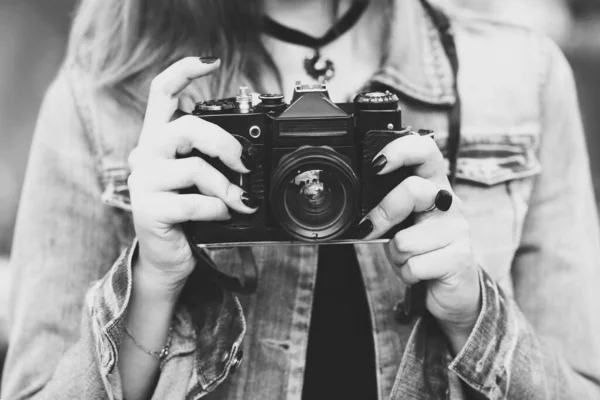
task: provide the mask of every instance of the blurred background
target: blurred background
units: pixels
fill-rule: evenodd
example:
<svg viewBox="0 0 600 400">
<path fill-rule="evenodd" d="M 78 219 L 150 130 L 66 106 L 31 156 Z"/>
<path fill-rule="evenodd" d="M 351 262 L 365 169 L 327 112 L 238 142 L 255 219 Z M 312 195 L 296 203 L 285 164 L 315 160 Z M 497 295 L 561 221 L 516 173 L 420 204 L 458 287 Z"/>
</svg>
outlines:
<svg viewBox="0 0 600 400">
<path fill-rule="evenodd" d="M 44 92 L 59 67 L 64 54 L 71 15 L 76 0 L 0 0 L 0 371 L 6 346 L 7 331 L 6 320 L 8 289 L 8 271 L 7 267 L 16 212 L 37 112 Z M 562 46 L 575 72 L 590 152 L 597 199 L 600 199 L 600 107 L 600 50 L 600 0 L 435 0 L 440 3 L 450 3 L 528 26 L 547 33 Z"/>
</svg>

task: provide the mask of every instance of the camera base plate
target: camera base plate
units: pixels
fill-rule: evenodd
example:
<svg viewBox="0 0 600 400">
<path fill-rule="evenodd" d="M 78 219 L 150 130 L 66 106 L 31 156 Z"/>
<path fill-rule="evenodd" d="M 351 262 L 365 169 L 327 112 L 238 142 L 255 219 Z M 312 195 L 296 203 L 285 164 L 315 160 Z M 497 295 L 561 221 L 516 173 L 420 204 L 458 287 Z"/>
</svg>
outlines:
<svg viewBox="0 0 600 400">
<path fill-rule="evenodd" d="M 245 242 L 209 243 L 211 244 L 197 244 L 196 246 L 201 249 L 219 249 L 241 247 L 268 246 L 277 246 L 288 245 L 295 246 L 318 245 L 331 245 L 354 244 L 384 244 L 389 242 L 391 240 L 386 238 L 387 239 L 363 240 L 354 240 L 350 239 L 338 240 L 334 240 L 323 242 L 295 241 L 267 241 Z"/>
</svg>

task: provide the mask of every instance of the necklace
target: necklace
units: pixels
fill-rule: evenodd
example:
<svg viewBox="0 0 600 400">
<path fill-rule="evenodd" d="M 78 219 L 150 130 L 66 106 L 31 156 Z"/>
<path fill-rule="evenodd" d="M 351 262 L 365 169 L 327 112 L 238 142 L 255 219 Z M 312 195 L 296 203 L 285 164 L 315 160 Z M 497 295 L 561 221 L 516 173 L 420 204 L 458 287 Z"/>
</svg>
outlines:
<svg viewBox="0 0 600 400">
<path fill-rule="evenodd" d="M 345 33 L 356 24 L 368 6 L 368 0 L 355 0 L 347 12 L 320 38 L 316 38 L 307 34 L 280 24 L 267 16 L 264 17 L 264 31 L 271 36 L 282 41 L 311 48 L 312 50 L 307 56 L 304 61 L 304 67 L 308 75 L 314 79 L 322 83 L 326 82 L 334 77 L 335 73 L 335 64 L 329 59 L 321 55 L 321 48 L 329 44 L 334 41 Z"/>
</svg>

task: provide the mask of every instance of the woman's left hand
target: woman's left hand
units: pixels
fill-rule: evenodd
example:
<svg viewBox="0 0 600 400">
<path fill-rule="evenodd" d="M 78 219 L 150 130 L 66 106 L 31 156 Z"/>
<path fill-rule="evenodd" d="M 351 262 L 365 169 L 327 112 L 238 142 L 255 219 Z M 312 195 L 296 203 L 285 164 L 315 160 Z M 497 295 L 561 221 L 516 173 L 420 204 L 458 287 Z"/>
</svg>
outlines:
<svg viewBox="0 0 600 400">
<path fill-rule="evenodd" d="M 474 258 L 472 250 L 469 225 L 463 213 L 463 204 L 452 191 L 446 175 L 447 168 L 441 152 L 431 138 L 417 135 L 409 135 L 397 139 L 390 143 L 374 158 L 373 166 L 380 169 L 379 174 L 387 174 L 401 167 L 413 167 L 414 175 L 406 179 L 389 193 L 363 220 L 360 227 L 367 240 L 379 237 L 408 217 L 411 213 L 415 212 L 415 224 L 397 233 L 387 246 L 389 256 L 400 278 L 409 286 L 427 280 L 426 308 L 437 320 L 450 341 L 454 350 L 457 354 L 467 341 L 480 312 L 481 292 L 479 282 L 479 267 Z M 434 207 L 436 197 L 440 190 L 446 190 L 452 194 L 452 205 L 446 212 Z"/>
</svg>

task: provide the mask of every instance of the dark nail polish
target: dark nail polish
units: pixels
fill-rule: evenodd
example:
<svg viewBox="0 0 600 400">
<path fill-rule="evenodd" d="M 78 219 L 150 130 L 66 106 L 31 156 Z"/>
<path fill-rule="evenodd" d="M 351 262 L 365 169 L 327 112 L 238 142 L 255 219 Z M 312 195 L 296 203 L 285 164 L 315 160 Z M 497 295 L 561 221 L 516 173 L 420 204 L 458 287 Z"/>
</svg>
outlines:
<svg viewBox="0 0 600 400">
<path fill-rule="evenodd" d="M 251 146 L 244 147 L 241 154 L 240 158 L 243 164 L 247 169 L 251 171 L 255 169 L 259 163 L 259 154 L 258 150 L 255 146 L 249 145 Z"/>
<path fill-rule="evenodd" d="M 436 196 L 434 203 L 436 207 L 440 210 L 444 212 L 449 210 L 452 204 L 453 200 L 452 194 L 446 190 L 440 190 Z"/>
<path fill-rule="evenodd" d="M 375 173 L 379 173 L 385 166 L 387 164 L 387 160 L 385 156 L 382 154 L 372 161 L 372 167 Z"/>
<path fill-rule="evenodd" d="M 260 200 L 255 196 L 246 192 L 244 192 L 241 196 L 241 200 L 244 205 L 250 208 L 258 208 L 260 204 Z"/>
<path fill-rule="evenodd" d="M 202 63 L 207 64 L 211 64 L 215 62 L 219 59 L 218 57 L 210 56 L 206 56 L 202 57 L 199 57 L 199 59 Z"/>
<path fill-rule="evenodd" d="M 358 225 L 357 229 L 357 233 L 356 237 L 359 239 L 363 239 L 367 236 L 373 231 L 374 227 L 373 223 L 370 219 L 366 219 Z"/>
</svg>

